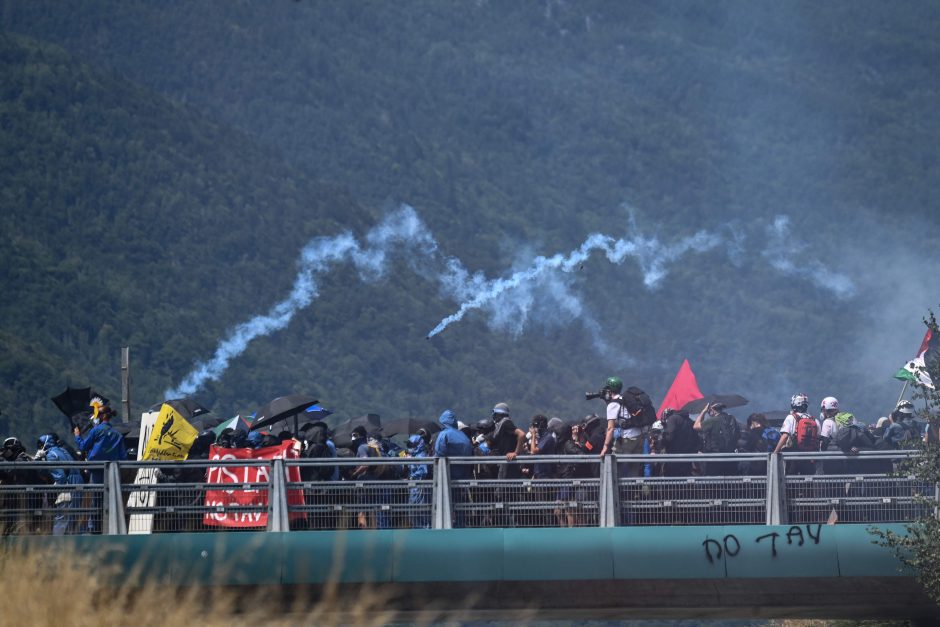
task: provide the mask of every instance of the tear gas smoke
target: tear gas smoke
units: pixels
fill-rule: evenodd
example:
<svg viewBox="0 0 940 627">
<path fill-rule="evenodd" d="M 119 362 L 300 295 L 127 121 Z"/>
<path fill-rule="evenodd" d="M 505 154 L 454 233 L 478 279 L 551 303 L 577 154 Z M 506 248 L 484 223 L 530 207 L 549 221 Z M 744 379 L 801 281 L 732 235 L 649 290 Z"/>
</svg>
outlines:
<svg viewBox="0 0 940 627">
<path fill-rule="evenodd" d="M 654 290 L 668 274 L 670 267 L 687 254 L 708 252 L 722 246 L 733 263 L 743 254 L 746 236 L 729 224 L 729 235 L 703 230 L 670 244 L 639 233 L 632 210 L 627 217 L 632 237 L 619 239 L 603 234 L 590 234 L 576 250 L 549 256 L 536 256 L 508 276 L 488 280 L 481 272 L 471 274 L 457 258 L 440 256 L 437 243 L 413 208 L 403 204 L 367 233 L 361 245 L 350 232 L 312 239 L 302 250 L 298 263 L 299 268 L 289 295 L 266 312 L 234 327 L 221 341 L 209 361 L 199 362 L 175 389 L 165 392 L 167 398 L 189 396 L 208 381 L 220 378 L 232 360 L 243 352 L 251 341 L 286 327 L 297 312 L 308 306 L 320 295 L 316 276 L 329 273 L 336 264 L 352 262 L 364 282 L 380 281 L 387 272 L 389 260 L 398 247 L 407 251 L 413 269 L 438 285 L 442 295 L 459 303 L 457 311 L 441 320 L 427 335 L 429 340 L 473 310 L 486 309 L 490 328 L 516 335 L 522 333 L 536 310 L 552 310 L 554 324 L 569 324 L 576 320 L 587 330 L 597 351 L 618 365 L 630 364 L 629 356 L 614 355 L 602 338 L 602 328 L 572 288 L 573 272 L 581 269 L 592 254 L 599 253 L 616 266 L 631 258 L 640 267 L 646 289 Z M 800 251 L 807 245 L 796 243 L 790 235 L 788 217 L 780 216 L 766 229 L 772 244 L 786 239 L 787 247 L 765 246 L 765 256 L 772 267 L 783 274 L 803 278 L 843 299 L 854 294 L 854 285 L 848 277 L 828 270 L 821 262 L 803 255 L 770 255 L 770 251 Z M 418 260 L 428 263 L 419 270 Z"/>
</svg>

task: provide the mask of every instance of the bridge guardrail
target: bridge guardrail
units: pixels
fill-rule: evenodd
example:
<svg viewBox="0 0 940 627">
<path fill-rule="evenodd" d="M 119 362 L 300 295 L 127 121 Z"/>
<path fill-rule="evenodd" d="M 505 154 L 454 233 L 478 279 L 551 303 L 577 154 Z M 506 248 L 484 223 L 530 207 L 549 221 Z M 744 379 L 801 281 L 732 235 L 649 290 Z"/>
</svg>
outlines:
<svg viewBox="0 0 940 627">
<path fill-rule="evenodd" d="M 511 462 L 501 457 L 437 458 L 366 458 L 186 461 L 182 462 L 39 462 L 2 464 L 3 476 L 46 477 L 50 469 L 78 469 L 96 481 L 56 486 L 36 481 L 0 484 L 0 527 L 5 535 L 94 532 L 116 534 L 259 530 L 490 527 L 542 527 L 575 526 L 855 523 L 907 522 L 937 511 L 937 487 L 893 472 L 910 451 L 889 451 L 848 456 L 840 453 L 727 454 L 520 457 Z"/>
</svg>

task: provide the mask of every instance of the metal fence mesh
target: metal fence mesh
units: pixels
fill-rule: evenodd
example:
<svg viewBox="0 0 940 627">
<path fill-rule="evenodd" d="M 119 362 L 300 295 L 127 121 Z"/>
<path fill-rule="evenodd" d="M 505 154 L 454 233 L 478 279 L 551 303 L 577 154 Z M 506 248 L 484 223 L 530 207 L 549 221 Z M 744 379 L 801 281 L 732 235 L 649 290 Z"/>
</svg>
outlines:
<svg viewBox="0 0 940 627">
<path fill-rule="evenodd" d="M 860 475 L 810 475 L 786 477 L 786 487 L 789 521 L 794 524 L 807 523 L 875 523 L 906 522 L 931 514 L 936 504 L 935 486 L 919 481 L 912 477 L 903 477 Z"/>
<path fill-rule="evenodd" d="M 624 478 L 619 481 L 619 493 L 621 508 L 620 525 L 708 525 L 731 524 L 764 524 L 766 520 L 766 502 L 767 484 L 766 477 L 734 476 L 730 477 L 668 477 Z"/>
<path fill-rule="evenodd" d="M 37 483 L 52 466 L 38 463 L 10 465 L 21 476 L 35 477 L 33 483 L 0 484 L 0 531 L 5 535 L 23 535 L 119 532 L 109 528 L 108 507 L 119 501 L 128 533 L 208 532 L 253 530 L 414 529 L 444 526 L 461 527 L 593 527 L 603 523 L 622 525 L 761 525 L 770 520 L 768 480 L 780 487 L 781 519 L 793 524 L 831 523 L 856 524 L 908 522 L 934 514 L 939 501 L 936 486 L 897 473 L 904 451 L 856 456 L 789 454 L 768 469 L 767 457 L 695 456 L 615 457 L 601 476 L 602 460 L 595 456 L 541 459 L 525 458 L 510 462 L 503 458 L 411 459 L 358 459 L 158 463 L 122 461 L 116 474 L 102 464 L 70 463 L 81 471 L 86 483 L 59 485 Z M 628 475 L 648 463 L 650 476 Z M 745 474 L 719 475 L 733 466 Z M 272 476 L 275 467 L 283 470 L 283 477 Z"/>
<path fill-rule="evenodd" d="M 291 529 L 368 529 L 431 528 L 431 510 L 432 480 L 413 481 L 399 480 L 395 481 L 328 481 L 288 483 L 287 490 L 303 490 L 303 505 L 288 505 L 288 511 L 293 515 L 290 524 Z"/>
<path fill-rule="evenodd" d="M 57 531 L 63 534 L 75 534 L 101 531 L 104 484 L 41 485 L 0 485 L 0 534 L 5 535 L 47 535 Z"/>
</svg>

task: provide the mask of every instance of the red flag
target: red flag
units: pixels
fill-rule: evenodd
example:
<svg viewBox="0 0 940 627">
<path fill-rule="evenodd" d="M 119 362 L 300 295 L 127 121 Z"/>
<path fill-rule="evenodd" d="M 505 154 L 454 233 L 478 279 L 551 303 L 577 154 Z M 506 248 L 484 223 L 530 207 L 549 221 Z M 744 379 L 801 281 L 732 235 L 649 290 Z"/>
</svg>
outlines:
<svg viewBox="0 0 940 627">
<path fill-rule="evenodd" d="M 697 383 L 696 378 L 690 367 L 687 358 L 683 363 L 666 395 L 657 411 L 657 417 L 661 417 L 663 410 L 668 407 L 679 409 L 689 402 L 703 397 Z"/>
</svg>

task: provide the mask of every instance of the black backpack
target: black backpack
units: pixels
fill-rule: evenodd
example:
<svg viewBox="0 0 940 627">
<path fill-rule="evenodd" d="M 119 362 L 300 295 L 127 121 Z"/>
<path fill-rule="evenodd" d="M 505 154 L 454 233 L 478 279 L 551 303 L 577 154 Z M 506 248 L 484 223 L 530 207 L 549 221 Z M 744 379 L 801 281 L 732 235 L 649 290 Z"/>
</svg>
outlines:
<svg viewBox="0 0 940 627">
<path fill-rule="evenodd" d="M 603 448 L 606 437 L 607 423 L 606 419 L 599 416 L 591 416 L 584 421 L 581 425 L 581 429 L 585 436 L 584 449 L 589 454 L 598 455 Z"/>
<path fill-rule="evenodd" d="M 710 420 L 717 423 L 713 426 L 709 425 L 704 431 L 705 435 L 704 452 L 709 453 L 730 453 L 735 451 L 737 446 L 740 434 L 740 428 L 736 420 L 728 414 L 722 413 Z"/>
<path fill-rule="evenodd" d="M 649 396 L 641 389 L 637 387 L 629 387 L 622 394 L 619 401 L 622 407 L 620 423 L 620 427 L 624 429 L 631 428 L 643 428 L 651 426 L 657 419 L 656 412 Z"/>
</svg>

